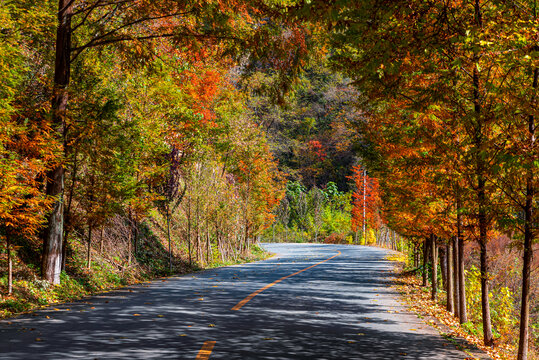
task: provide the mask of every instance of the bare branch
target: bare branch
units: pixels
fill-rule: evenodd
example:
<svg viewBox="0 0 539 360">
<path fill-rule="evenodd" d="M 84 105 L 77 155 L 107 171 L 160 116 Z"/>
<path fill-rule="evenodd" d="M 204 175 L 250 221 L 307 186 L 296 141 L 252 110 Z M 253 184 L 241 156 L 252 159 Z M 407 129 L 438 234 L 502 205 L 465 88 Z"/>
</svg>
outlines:
<svg viewBox="0 0 539 360">
<path fill-rule="evenodd" d="M 76 51 L 81 48 L 85 48 L 98 46 L 102 44 L 100 40 L 104 39 L 109 36 L 113 35 L 119 31 L 134 25 L 149 21 L 157 20 L 175 16 L 179 16 L 186 15 L 192 12 L 194 10 L 190 10 L 186 12 L 168 14 L 159 16 L 151 17 L 146 17 L 137 19 L 122 25 L 112 30 L 111 30 L 104 34 L 97 36 L 92 39 L 86 44 L 82 46 L 72 49 Z M 123 36 L 121 41 L 124 41 Z M 99 45 L 94 45 L 97 43 Z"/>
<path fill-rule="evenodd" d="M 222 40 L 235 40 L 239 41 L 241 39 L 236 37 L 230 36 L 225 36 L 206 34 L 180 33 L 168 33 L 164 34 L 157 34 L 142 36 L 129 36 L 127 35 L 110 39 L 106 39 L 98 42 L 90 43 L 80 47 L 73 48 L 71 52 L 75 52 L 75 54 L 71 59 L 72 63 L 80 54 L 80 53 L 86 49 L 91 48 L 108 45 L 121 42 L 128 41 L 141 41 L 162 38 L 178 37 L 193 38 L 219 39 Z"/>
<path fill-rule="evenodd" d="M 124 0 L 112 1 L 103 3 L 104 0 L 96 0 L 96 3 L 95 3 L 89 7 L 86 7 L 76 11 L 72 15 L 75 16 L 79 15 L 88 11 L 92 11 L 96 8 L 111 6 L 123 4 L 124 3 L 135 2 L 138 0 Z"/>
<path fill-rule="evenodd" d="M 93 11 L 94 10 L 98 7 L 97 6 L 101 0 L 97 0 L 88 10 L 84 17 L 83 18 L 78 24 L 73 27 L 72 27 L 71 31 L 73 32 L 85 23 L 88 18 Z"/>
</svg>

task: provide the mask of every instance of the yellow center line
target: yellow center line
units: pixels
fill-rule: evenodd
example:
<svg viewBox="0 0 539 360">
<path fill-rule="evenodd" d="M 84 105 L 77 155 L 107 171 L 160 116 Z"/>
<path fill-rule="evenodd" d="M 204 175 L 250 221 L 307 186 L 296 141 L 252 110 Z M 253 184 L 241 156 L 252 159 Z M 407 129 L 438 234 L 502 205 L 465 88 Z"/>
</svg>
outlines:
<svg viewBox="0 0 539 360">
<path fill-rule="evenodd" d="M 198 354 L 195 360 L 208 360 L 212 352 L 213 348 L 216 343 L 216 341 L 206 341 L 203 345 Z"/>
<path fill-rule="evenodd" d="M 242 307 L 253 298 L 265 290 L 271 287 L 288 278 L 296 275 L 302 272 L 312 268 L 332 259 L 341 254 L 339 250 L 338 253 L 326 259 L 308 267 L 298 271 L 294 273 L 281 278 L 257 290 L 249 295 L 234 306 L 230 310 L 238 310 Z"/>
</svg>

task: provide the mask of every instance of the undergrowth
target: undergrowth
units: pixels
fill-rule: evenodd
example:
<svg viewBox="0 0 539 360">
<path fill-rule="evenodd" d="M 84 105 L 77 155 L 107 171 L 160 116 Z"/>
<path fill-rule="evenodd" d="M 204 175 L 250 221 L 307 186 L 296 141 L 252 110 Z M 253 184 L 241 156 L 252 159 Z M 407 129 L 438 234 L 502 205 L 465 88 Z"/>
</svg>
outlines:
<svg viewBox="0 0 539 360">
<path fill-rule="evenodd" d="M 120 288 L 129 285 L 147 281 L 160 277 L 175 274 L 182 274 L 202 269 L 243 263 L 267 258 L 271 255 L 256 245 L 252 245 L 248 253 L 227 261 L 222 261 L 219 256 L 215 256 L 208 265 L 200 266 L 194 263 L 190 266 L 186 260 L 175 256 L 172 270 L 169 269 L 167 258 L 157 259 L 153 258 L 152 263 L 144 262 L 146 256 L 134 258 L 131 264 L 119 262 L 102 257 L 98 254 L 94 254 L 90 269 L 86 269 L 86 250 L 83 244 L 75 241 L 72 243 L 70 260 L 66 265 L 66 271 L 61 271 L 61 285 L 53 285 L 39 278 L 38 266 L 26 263 L 15 256 L 14 266 L 15 270 L 12 295 L 6 295 L 8 279 L 6 271 L 2 271 L 0 279 L 0 318 L 7 318 L 54 304 L 73 301 L 96 294 Z"/>
</svg>

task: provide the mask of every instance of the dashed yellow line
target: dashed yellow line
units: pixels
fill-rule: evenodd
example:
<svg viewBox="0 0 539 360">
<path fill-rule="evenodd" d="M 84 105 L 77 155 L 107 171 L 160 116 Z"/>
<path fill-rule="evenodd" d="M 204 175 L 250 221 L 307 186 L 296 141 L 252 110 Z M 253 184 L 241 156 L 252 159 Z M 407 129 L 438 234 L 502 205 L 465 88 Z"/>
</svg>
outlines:
<svg viewBox="0 0 539 360">
<path fill-rule="evenodd" d="M 342 253 L 339 250 L 338 253 L 326 259 L 308 267 L 298 271 L 294 273 L 281 278 L 261 288 L 252 293 L 235 305 L 231 310 L 238 310 L 244 306 L 248 302 L 253 298 L 265 290 L 271 287 L 288 278 L 296 275 L 302 272 L 312 268 L 330 260 L 336 257 Z"/>
<path fill-rule="evenodd" d="M 203 345 L 196 357 L 195 360 L 208 360 L 216 343 L 216 341 L 206 341 Z"/>
</svg>

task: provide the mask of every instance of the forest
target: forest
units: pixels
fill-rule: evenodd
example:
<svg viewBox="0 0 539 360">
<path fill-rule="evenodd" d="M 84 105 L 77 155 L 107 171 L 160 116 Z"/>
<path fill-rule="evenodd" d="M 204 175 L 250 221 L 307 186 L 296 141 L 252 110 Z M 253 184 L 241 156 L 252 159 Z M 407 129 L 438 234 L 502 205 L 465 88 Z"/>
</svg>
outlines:
<svg viewBox="0 0 539 360">
<path fill-rule="evenodd" d="M 406 254 L 406 271 L 420 278 L 422 287 L 461 324 L 464 330 L 481 338 L 485 346 L 503 348 L 508 357 L 522 359 L 539 357 L 538 197 L 536 122 L 539 80 L 539 26 L 536 1 L 449 1 L 233 0 L 229 1 L 63 0 L 54 1 L 0 0 L 0 315 L 4 317 L 41 306 L 156 277 L 266 257 L 257 245 L 261 241 L 312 242 L 385 246 Z"/>
</svg>

